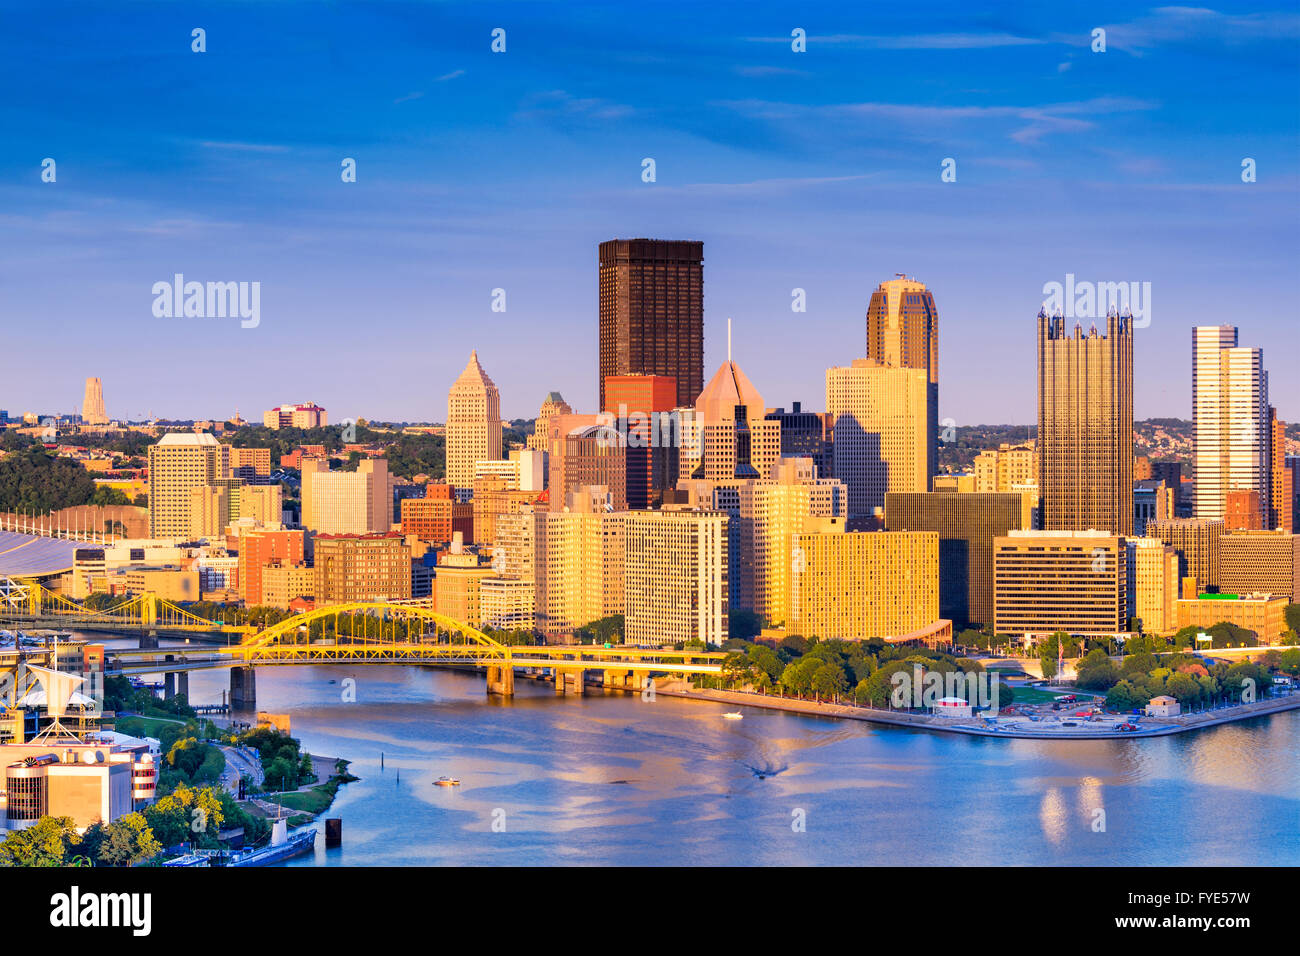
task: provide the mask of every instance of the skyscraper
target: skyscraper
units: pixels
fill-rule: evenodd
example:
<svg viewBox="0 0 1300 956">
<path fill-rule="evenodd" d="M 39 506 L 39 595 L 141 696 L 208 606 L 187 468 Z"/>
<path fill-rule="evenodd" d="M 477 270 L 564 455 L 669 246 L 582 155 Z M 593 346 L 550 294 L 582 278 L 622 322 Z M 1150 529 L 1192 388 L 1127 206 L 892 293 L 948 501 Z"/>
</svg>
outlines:
<svg viewBox="0 0 1300 956">
<path fill-rule="evenodd" d="M 1267 383 L 1261 348 L 1238 347 L 1238 328 L 1230 325 L 1194 327 L 1193 332 L 1193 397 L 1195 517 L 1205 519 L 1226 518 L 1229 491 L 1257 491 L 1257 507 L 1267 510 L 1270 493 L 1268 473 L 1270 437 Z"/>
<path fill-rule="evenodd" d="M 471 354 L 468 364 L 449 391 L 446 430 L 446 479 L 449 484 L 460 487 L 472 487 L 476 461 L 502 458 L 502 434 L 498 389 L 479 363 L 475 349 Z"/>
<path fill-rule="evenodd" d="M 97 377 L 86 378 L 82 411 L 82 420 L 84 424 L 95 425 L 105 424 L 109 421 L 106 415 L 103 399 L 101 379 Z"/>
<path fill-rule="evenodd" d="M 833 475 L 847 486 L 849 516 L 854 517 L 883 516 L 885 492 L 928 492 L 934 447 L 927 441 L 931 390 L 925 369 L 891 367 L 870 359 L 857 359 L 848 367 L 832 367 L 826 372 L 826 406 L 833 426 Z"/>
<path fill-rule="evenodd" d="M 149 534 L 151 538 L 186 540 L 192 536 L 192 492 L 226 479 L 229 472 L 229 446 L 220 444 L 210 433 L 168 433 L 148 449 L 149 477 Z"/>
<path fill-rule="evenodd" d="M 1105 335 L 1100 334 L 1094 324 L 1086 335 L 1077 323 L 1072 336 L 1067 336 L 1063 317 L 1038 313 L 1038 413 L 1039 491 L 1041 527 L 1049 531 L 1099 530 L 1124 536 L 1133 533 L 1133 349 L 1131 316 L 1108 315 Z"/>
<path fill-rule="evenodd" d="M 605 377 L 613 375 L 666 375 L 676 380 L 676 407 L 691 406 L 703 388 L 703 311 L 702 242 L 644 239 L 614 239 L 599 244 L 599 408 L 606 409 Z"/>
<path fill-rule="evenodd" d="M 385 457 L 363 459 L 354 472 L 330 471 L 327 460 L 311 459 L 303 461 L 301 485 L 302 527 L 320 534 L 349 535 L 389 532 L 392 523 L 393 493 Z"/>
<path fill-rule="evenodd" d="M 938 420 L 938 318 L 933 296 L 924 284 L 899 274 L 897 278 L 881 283 L 872 294 L 868 308 L 866 324 L 866 356 L 883 364 L 896 367 L 926 369 L 930 391 L 930 403 L 928 425 L 929 473 L 934 474 L 937 468 Z"/>
</svg>

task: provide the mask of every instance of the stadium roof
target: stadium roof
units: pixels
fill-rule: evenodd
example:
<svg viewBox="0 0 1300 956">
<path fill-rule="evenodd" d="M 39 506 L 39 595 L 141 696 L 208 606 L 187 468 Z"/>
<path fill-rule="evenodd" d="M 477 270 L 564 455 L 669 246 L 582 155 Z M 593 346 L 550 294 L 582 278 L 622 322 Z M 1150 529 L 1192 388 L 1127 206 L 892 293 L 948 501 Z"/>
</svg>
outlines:
<svg viewBox="0 0 1300 956">
<path fill-rule="evenodd" d="M 75 550 L 86 545 L 82 542 L 4 531 L 0 531 L 0 575 L 15 577 L 37 577 L 59 574 L 73 570 Z"/>
</svg>

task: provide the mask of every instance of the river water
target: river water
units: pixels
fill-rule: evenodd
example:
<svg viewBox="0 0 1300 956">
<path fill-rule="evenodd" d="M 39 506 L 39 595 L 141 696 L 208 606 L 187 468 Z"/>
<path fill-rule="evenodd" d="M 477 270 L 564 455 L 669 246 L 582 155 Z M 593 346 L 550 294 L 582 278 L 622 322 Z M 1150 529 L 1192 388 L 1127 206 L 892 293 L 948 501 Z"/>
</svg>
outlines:
<svg viewBox="0 0 1300 956">
<path fill-rule="evenodd" d="M 745 708 L 743 720 L 722 720 L 723 704 L 618 694 L 557 698 L 550 686 L 519 679 L 514 700 L 488 699 L 481 676 L 419 668 L 286 666 L 257 669 L 258 709 L 291 714 L 292 731 L 311 753 L 345 757 L 360 780 L 343 787 L 328 815 L 343 818 L 343 846 L 292 861 L 289 865 L 461 865 L 630 864 L 661 865 L 948 864 L 1209 865 L 1300 864 L 1300 711 L 1170 737 L 1111 741 L 1003 740 L 918 731 Z M 190 675 L 193 703 L 219 702 L 229 679 L 224 670 Z M 460 788 L 432 786 L 440 774 L 461 779 Z M 346 701 L 349 677 L 355 681 L 355 701 Z"/>
</svg>

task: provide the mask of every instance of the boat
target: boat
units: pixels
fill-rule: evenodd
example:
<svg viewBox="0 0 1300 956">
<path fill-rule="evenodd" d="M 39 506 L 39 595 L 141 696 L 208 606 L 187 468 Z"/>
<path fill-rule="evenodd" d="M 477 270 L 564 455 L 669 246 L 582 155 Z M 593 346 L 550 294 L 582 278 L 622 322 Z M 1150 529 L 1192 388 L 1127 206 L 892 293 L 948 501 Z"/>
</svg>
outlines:
<svg viewBox="0 0 1300 956">
<path fill-rule="evenodd" d="M 271 845 L 258 849 L 237 851 L 223 858 L 213 858 L 213 864 L 235 867 L 266 866 L 313 851 L 317 832 L 314 826 L 303 827 L 289 834 L 283 818 L 274 822 Z"/>
<path fill-rule="evenodd" d="M 435 786 L 449 787 L 461 785 L 458 779 L 446 776 L 442 776 L 433 782 Z"/>
<path fill-rule="evenodd" d="M 723 719 L 736 720 L 743 719 L 743 714 L 739 712 L 729 712 L 722 714 Z"/>
</svg>

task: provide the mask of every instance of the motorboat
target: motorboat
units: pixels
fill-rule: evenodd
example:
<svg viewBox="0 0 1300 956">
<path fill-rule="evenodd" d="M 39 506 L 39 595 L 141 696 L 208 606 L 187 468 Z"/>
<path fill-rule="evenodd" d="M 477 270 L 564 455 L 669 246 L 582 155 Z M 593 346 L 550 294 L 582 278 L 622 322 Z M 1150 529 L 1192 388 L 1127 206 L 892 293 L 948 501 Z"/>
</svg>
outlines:
<svg viewBox="0 0 1300 956">
<path fill-rule="evenodd" d="M 732 720 L 736 720 L 743 719 L 743 714 L 739 712 L 728 712 L 721 715 L 725 719 Z"/>
<path fill-rule="evenodd" d="M 459 786 L 460 782 L 458 779 L 447 776 L 442 776 L 433 782 L 435 786 L 448 787 Z"/>
</svg>

